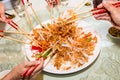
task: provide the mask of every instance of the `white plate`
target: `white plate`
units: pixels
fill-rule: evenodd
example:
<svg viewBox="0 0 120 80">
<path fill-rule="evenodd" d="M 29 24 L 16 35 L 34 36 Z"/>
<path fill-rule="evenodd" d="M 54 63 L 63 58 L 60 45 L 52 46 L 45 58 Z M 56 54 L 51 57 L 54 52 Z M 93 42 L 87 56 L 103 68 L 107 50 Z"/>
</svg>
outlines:
<svg viewBox="0 0 120 80">
<path fill-rule="evenodd" d="M 92 34 L 97 36 L 98 40 L 98 43 L 97 43 L 94 51 L 92 56 L 89 56 L 89 58 L 88 62 L 87 62 L 78 68 L 66 70 L 61 70 L 63 71 L 59 70 L 57 70 L 50 62 L 44 69 L 44 71 L 51 73 L 58 74 L 67 74 L 76 72 L 81 70 L 87 67 L 93 63 L 96 59 L 98 56 L 100 52 L 101 47 L 100 44 L 100 39 L 98 35 L 94 30 L 94 28 L 90 26 L 90 25 L 83 21 L 80 21 L 78 25 L 81 27 L 83 27 L 83 30 L 86 32 L 92 32 Z M 24 48 L 24 50 L 28 59 L 31 61 L 35 60 L 31 57 L 32 55 L 32 53 L 29 45 L 25 45 Z M 38 25 L 36 28 L 39 27 Z"/>
</svg>

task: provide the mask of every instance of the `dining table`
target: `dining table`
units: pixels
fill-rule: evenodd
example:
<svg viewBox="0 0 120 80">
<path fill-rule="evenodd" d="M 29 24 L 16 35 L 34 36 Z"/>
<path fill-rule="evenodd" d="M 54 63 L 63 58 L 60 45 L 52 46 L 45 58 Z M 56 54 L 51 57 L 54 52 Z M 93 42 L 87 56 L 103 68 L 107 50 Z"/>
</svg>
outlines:
<svg viewBox="0 0 120 80">
<path fill-rule="evenodd" d="M 109 36 L 108 31 L 109 28 L 112 27 L 112 24 L 107 21 L 101 20 L 97 20 L 93 17 L 95 16 L 90 16 L 90 17 L 83 19 L 82 20 L 95 30 L 99 35 L 100 39 L 100 44 L 101 48 L 100 49 L 99 54 L 95 60 L 95 61 L 90 64 L 90 65 L 83 69 L 72 73 L 64 74 L 56 74 L 47 72 L 43 70 L 37 77 L 36 80 L 120 80 L 120 40 L 115 40 Z M 25 44 L 20 43 L 10 40 L 4 38 L 0 38 L 0 77 L 3 76 L 13 69 L 16 65 L 22 62 L 27 61 L 26 55 L 23 48 Z M 50 19 L 50 10 L 45 0 L 32 0 L 29 2 L 31 2 L 34 9 L 41 21 L 42 22 L 46 21 Z M 6 12 L 11 14 L 15 14 L 15 18 L 12 20 L 18 24 L 20 28 L 24 29 L 26 32 L 30 32 L 31 30 L 31 28 L 24 10 L 23 9 L 22 16 L 17 14 L 20 14 L 13 9 L 9 9 L 11 10 L 7 10 Z M 54 17 L 57 17 L 60 13 L 66 11 L 64 10 L 72 9 L 83 0 L 61 0 L 61 4 L 54 8 L 52 12 Z M 31 20 L 34 27 L 35 27 L 39 24 L 36 19 L 34 14 L 29 7 L 28 5 L 27 7 L 26 7 L 30 15 Z M 6 30 L 9 31 L 17 31 L 13 28 L 8 24 L 0 22 L 0 29 Z M 89 10 L 93 8 L 93 4 L 92 0 L 88 1 L 91 3 L 89 6 L 85 6 L 85 5 L 76 12 L 80 12 Z M 4 35 L 9 36 L 17 38 L 15 39 L 25 40 L 25 36 L 24 35 L 16 34 L 7 34 L 7 33 Z"/>
</svg>

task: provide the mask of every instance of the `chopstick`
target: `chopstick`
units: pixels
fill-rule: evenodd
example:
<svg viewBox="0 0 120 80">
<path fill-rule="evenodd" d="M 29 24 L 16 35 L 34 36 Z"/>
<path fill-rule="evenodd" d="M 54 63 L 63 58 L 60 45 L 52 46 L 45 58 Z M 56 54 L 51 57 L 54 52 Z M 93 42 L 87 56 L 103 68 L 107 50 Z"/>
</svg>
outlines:
<svg viewBox="0 0 120 80">
<path fill-rule="evenodd" d="M 50 13 L 51 25 L 53 22 L 52 23 L 53 20 L 52 9 L 51 7 L 50 9 Z"/>
<path fill-rule="evenodd" d="M 49 7 L 50 11 L 49 10 L 51 22 L 52 25 L 53 17 L 54 19 L 53 15 L 52 11 L 53 13 L 53 9 L 55 6 L 60 16 L 60 11 L 58 6 L 60 3 L 60 1 L 58 0 L 52 0 L 54 1 L 50 0 L 46 0 L 47 3 Z"/>
<path fill-rule="evenodd" d="M 28 77 L 32 74 L 35 69 L 40 65 L 38 64 L 33 67 L 29 68 L 29 69 L 26 74 L 25 76 Z"/>
<path fill-rule="evenodd" d="M 87 11 L 81 12 L 78 14 L 77 14 L 73 16 L 78 16 L 77 18 L 68 22 L 67 21 L 67 25 L 69 23 L 75 22 L 75 21 L 84 19 L 89 17 L 95 15 L 107 12 L 108 11 L 104 8 L 94 8 L 92 9 Z M 120 1 L 118 2 L 117 2 L 113 4 L 111 4 L 117 8 L 120 7 Z M 83 15 L 87 14 L 89 15 L 83 16 L 79 16 L 82 15 L 83 14 L 85 14 Z M 69 18 L 70 19 L 72 16 Z M 89 12 L 90 14 L 88 14 Z"/>
<path fill-rule="evenodd" d="M 0 35 L 0 37 L 10 40 L 12 40 L 20 43 L 27 44 L 31 44 L 26 42 L 25 42 L 11 37 Z"/>
<path fill-rule="evenodd" d="M 36 19 L 42 28 L 44 28 L 44 26 L 42 24 L 40 19 L 32 6 L 32 3 L 29 2 L 29 0 L 27 0 L 28 3 L 35 16 L 36 18 Z"/>
<path fill-rule="evenodd" d="M 40 64 L 36 64 L 38 65 L 31 66 L 27 68 L 24 72 L 19 75 L 24 78 L 25 77 L 29 77 L 33 72 Z M 43 60 L 41 57 L 39 60 L 42 59 Z"/>
<path fill-rule="evenodd" d="M 6 16 L 5 15 L 6 19 L 4 22 L 8 24 L 12 27 L 19 32 L 24 32 L 25 34 L 26 32 L 25 36 L 29 39 L 31 39 L 30 36 L 29 38 L 27 34 L 26 36 L 27 33 L 28 34 L 28 33 L 21 29 L 17 23 L 16 23 L 11 19 L 10 19 Z M 1 19 L 1 15 L 0 17 Z"/>
<path fill-rule="evenodd" d="M 29 12 L 27 10 L 24 2 L 24 0 L 22 0 L 22 4 L 23 4 L 24 10 L 25 10 L 28 20 L 28 22 L 29 22 L 30 26 L 32 28 L 32 30 L 34 30 L 37 33 L 34 29 L 31 19 L 30 18 Z M 32 6 L 31 7 L 34 13 L 34 14 L 36 16 L 37 19 L 39 19 L 33 8 L 32 8 Z M 42 28 L 45 28 L 42 26 L 41 22 L 40 22 Z M 26 1 L 29 3 L 29 0 Z M 40 36 L 44 37 L 41 34 Z M 31 5 L 31 4 L 30 4 Z"/>
<path fill-rule="evenodd" d="M 32 34 L 27 34 L 24 32 L 18 32 L 8 31 L 0 30 L 0 32 L 13 34 L 19 34 L 26 35 L 30 35 Z"/>
<path fill-rule="evenodd" d="M 33 67 L 28 67 L 23 73 L 22 72 L 20 76 L 23 77 L 29 77 L 32 73 L 39 65 L 40 64 L 36 65 Z M 42 58 L 45 59 L 46 59 L 49 54 L 51 53 L 52 49 L 53 48 L 50 48 L 44 52 L 41 56 L 42 57 L 38 59 L 38 60 Z"/>
<path fill-rule="evenodd" d="M 19 75 L 22 77 L 24 77 L 27 72 L 28 72 L 31 67 L 28 67 L 24 72 Z"/>
<path fill-rule="evenodd" d="M 51 53 L 46 56 L 47 58 L 50 57 L 50 58 L 46 64 L 45 64 L 43 68 L 45 68 L 53 58 L 55 56 L 54 52 L 55 54 L 56 49 L 54 49 L 57 44 L 59 41 L 59 40 L 55 42 L 51 49 L 52 49 Z"/>
<path fill-rule="evenodd" d="M 59 16 L 61 12 L 59 8 L 60 0 L 55 0 L 56 4 L 56 10 L 57 10 L 59 14 Z"/>
<path fill-rule="evenodd" d="M 18 31 L 18 25 L 10 19 L 7 17 L 6 18 L 5 22 L 7 23 L 12 27 Z M 1 19 L 1 15 L 0 17 Z"/>
<path fill-rule="evenodd" d="M 24 10 L 28 19 L 28 21 L 30 25 L 31 29 L 34 29 L 32 22 L 30 18 L 30 16 L 28 10 L 27 10 L 25 5 L 24 0 L 22 0 L 22 5 L 23 3 Z"/>
<path fill-rule="evenodd" d="M 32 6 L 32 3 L 29 2 L 29 0 L 27 0 L 28 6 L 30 6 L 31 9 L 36 18 L 36 19 L 42 28 L 44 28 L 44 27 L 41 22 L 37 14 Z M 23 3 L 24 9 L 25 11 L 30 24 L 32 29 L 34 28 L 32 22 L 30 18 L 29 12 L 27 10 L 25 6 L 24 0 L 22 0 L 22 5 Z"/>
<path fill-rule="evenodd" d="M 52 54 L 56 51 L 52 49 L 55 48 L 55 47 L 59 41 L 60 40 L 56 41 L 54 45 L 50 48 L 48 49 L 44 52 L 43 53 L 41 56 L 41 58 L 45 59 L 44 60 L 49 57 L 50 57 L 50 58 L 49 62 L 42 68 L 45 68 L 48 63 L 49 63 L 53 56 Z M 35 65 L 34 68 L 33 66 L 31 70 L 31 67 L 28 67 L 22 74 L 21 72 L 21 77 L 25 77 L 23 76 L 29 77 L 32 73 L 39 65 Z"/>
<path fill-rule="evenodd" d="M 49 10 L 51 22 L 52 25 L 53 16 L 52 13 L 53 7 L 57 4 L 54 5 L 53 3 L 55 2 L 49 1 L 51 0 L 46 0 L 47 3 L 49 7 L 50 11 Z M 56 4 L 56 1 L 56 0 L 55 1 Z"/>
<path fill-rule="evenodd" d="M 10 26 L 11 24 L 11 28 L 12 27 L 18 31 L 19 31 L 19 28 L 17 24 L 11 19 L 6 16 L 5 15 L 6 19 L 5 22 L 9 24 Z M 1 15 L 0 17 L 1 19 Z"/>
<path fill-rule="evenodd" d="M 76 15 L 78 15 L 85 14 L 91 12 L 99 10 L 102 10 L 99 12 L 98 13 L 98 14 L 102 12 L 106 12 L 107 11 L 104 7 L 102 8 L 94 8 L 90 10 L 82 12 Z M 120 1 L 119 0 L 118 2 L 111 4 L 117 8 L 120 7 Z M 93 15 L 97 14 L 97 13 L 93 13 Z"/>
</svg>

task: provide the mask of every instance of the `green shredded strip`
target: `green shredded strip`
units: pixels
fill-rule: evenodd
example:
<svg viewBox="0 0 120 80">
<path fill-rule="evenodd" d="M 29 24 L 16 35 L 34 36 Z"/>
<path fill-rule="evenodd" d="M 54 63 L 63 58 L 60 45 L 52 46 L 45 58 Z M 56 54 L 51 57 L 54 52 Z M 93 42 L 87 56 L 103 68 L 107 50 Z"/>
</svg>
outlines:
<svg viewBox="0 0 120 80">
<path fill-rule="evenodd" d="M 40 58 L 40 55 L 39 54 L 35 54 L 35 58 Z"/>
<path fill-rule="evenodd" d="M 91 42 L 92 38 L 90 38 L 89 37 L 88 42 Z"/>
<path fill-rule="evenodd" d="M 49 48 L 49 49 L 45 51 L 42 55 L 43 58 L 45 58 L 52 52 L 52 48 Z"/>
<path fill-rule="evenodd" d="M 88 2 L 84 5 L 86 6 L 90 6 L 91 4 L 91 2 Z"/>
<path fill-rule="evenodd" d="M 47 26 L 50 26 L 50 23 L 47 23 Z"/>
</svg>

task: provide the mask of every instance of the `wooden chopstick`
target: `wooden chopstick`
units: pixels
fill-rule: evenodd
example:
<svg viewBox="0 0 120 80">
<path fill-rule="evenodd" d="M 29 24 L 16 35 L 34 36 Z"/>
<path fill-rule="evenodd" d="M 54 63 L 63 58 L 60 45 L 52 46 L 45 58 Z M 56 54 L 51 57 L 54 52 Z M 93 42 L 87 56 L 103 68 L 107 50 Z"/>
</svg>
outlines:
<svg viewBox="0 0 120 80">
<path fill-rule="evenodd" d="M 81 12 L 75 15 L 76 16 L 89 13 L 92 12 L 93 12 L 93 14 L 93 15 L 105 12 L 108 11 L 104 8 L 93 8 L 93 9 Z M 111 4 L 117 8 L 118 7 L 120 7 L 120 1 L 118 2 Z M 99 12 L 95 12 L 94 14 L 94 11 L 98 11 Z"/>
<path fill-rule="evenodd" d="M 31 44 L 26 42 L 25 42 L 11 37 L 0 35 L 0 37 L 10 40 L 14 41 L 25 44 Z"/>
<path fill-rule="evenodd" d="M 36 18 L 36 19 L 40 25 L 40 26 L 44 28 L 42 24 L 40 19 L 32 6 L 32 3 L 29 2 L 29 0 L 27 0 L 28 3 L 35 16 Z"/>
<path fill-rule="evenodd" d="M 44 27 L 41 22 L 38 16 L 32 6 L 30 2 L 28 1 L 30 0 L 27 0 L 27 2 L 29 5 L 35 16 L 38 22 L 43 29 Z M 25 0 L 22 0 L 25 11 L 27 16 L 32 29 L 33 30 L 36 32 L 34 29 L 32 22 L 30 18 L 30 16 L 25 6 L 24 1 Z M 39 34 L 42 38 L 43 39 L 45 40 L 43 36 Z"/>
<path fill-rule="evenodd" d="M 39 65 L 38 63 L 37 65 L 29 67 L 22 73 L 19 75 L 22 77 L 29 77 L 32 73 Z"/>
<path fill-rule="evenodd" d="M 9 20 L 7 16 L 5 22 L 7 23 L 12 27 L 18 31 L 18 28 L 16 24 L 10 19 Z M 12 21 L 12 22 L 11 23 L 11 21 Z"/>
<path fill-rule="evenodd" d="M 60 40 L 59 40 L 57 41 L 56 41 L 52 47 L 52 52 L 46 57 L 48 58 L 49 57 L 50 58 L 46 64 L 45 64 L 43 68 L 45 68 L 53 58 L 55 56 L 54 52 L 55 54 L 56 49 L 54 49 L 57 44 L 58 44 Z"/>
<path fill-rule="evenodd" d="M 20 43 L 27 44 L 31 44 L 17 39 L 5 36 L 2 37 L 4 38 L 15 41 Z"/>
<path fill-rule="evenodd" d="M 26 36 L 27 33 L 28 34 L 28 33 L 21 29 L 17 23 L 16 23 L 11 19 L 9 19 L 6 15 L 6 19 L 5 22 L 7 23 L 12 27 L 19 32 L 24 32 L 25 34 L 26 32 L 25 36 L 29 39 L 31 39 L 30 36 L 29 38 L 27 34 Z M 1 19 L 1 15 L 0 17 Z"/>
<path fill-rule="evenodd" d="M 22 0 L 23 7 L 25 12 L 28 19 L 28 21 L 30 25 L 31 29 L 34 29 L 32 22 L 30 18 L 30 16 L 28 11 L 25 5 L 24 0 Z"/>
<path fill-rule="evenodd" d="M 49 57 L 50 57 L 50 59 L 47 63 L 46 65 L 45 63 L 45 66 L 43 68 L 47 67 L 46 66 L 50 61 L 53 57 L 54 56 L 53 53 L 54 53 L 53 49 L 57 44 L 59 41 L 60 40 L 56 41 L 54 45 L 53 44 L 52 48 L 50 48 L 44 52 L 41 56 L 44 60 L 45 59 Z M 21 77 L 25 76 L 28 77 L 32 74 L 32 73 L 39 65 L 40 64 L 36 65 L 33 67 L 28 67 L 22 74 L 21 72 Z M 51 54 L 50 55 L 50 53 L 51 53 Z"/>
<path fill-rule="evenodd" d="M 38 63 L 37 65 L 36 65 L 33 67 L 29 68 L 26 74 L 24 75 L 27 77 L 29 77 L 33 72 L 39 65 Z"/>
<path fill-rule="evenodd" d="M 26 35 L 30 35 L 32 34 L 27 34 L 24 32 L 19 32 L 7 31 L 0 30 L 0 32 L 13 34 L 19 34 Z"/>
<path fill-rule="evenodd" d="M 70 23 L 75 22 L 75 21 L 87 18 L 93 15 L 95 15 L 107 12 L 107 10 L 103 8 L 95 8 L 90 10 L 82 12 L 81 12 L 75 15 L 76 16 L 80 16 L 76 19 L 72 20 L 67 23 L 67 24 Z M 118 2 L 117 2 L 113 4 L 111 4 L 117 8 L 118 7 L 120 7 L 120 1 Z M 81 16 L 79 15 L 86 14 L 91 13 L 91 12 L 93 13 L 85 16 Z M 72 17 L 71 15 L 70 19 Z"/>
<path fill-rule="evenodd" d="M 99 14 L 106 12 L 105 8 L 104 10 L 101 10 L 97 12 L 95 12 L 91 14 L 84 16 L 77 17 L 77 18 L 66 23 L 68 24 L 74 22 L 78 20 L 80 20 L 90 17 L 94 15 Z"/>
<path fill-rule="evenodd" d="M 36 64 L 38 65 L 28 67 L 24 72 L 19 75 L 24 78 L 25 77 L 29 77 L 33 72 L 40 64 Z M 42 59 L 43 61 L 43 58 L 41 58 L 38 60 Z"/>
<path fill-rule="evenodd" d="M 55 0 L 56 2 L 56 9 L 58 12 L 60 16 L 61 12 L 59 8 L 60 0 Z"/>
<path fill-rule="evenodd" d="M 50 13 L 51 25 L 53 22 L 52 23 L 53 20 L 52 9 L 51 7 L 50 9 Z"/>
<path fill-rule="evenodd" d="M 22 0 L 22 3 L 27 16 L 28 20 L 29 23 L 31 28 L 32 28 L 33 31 L 34 29 L 31 19 L 30 18 L 30 16 L 28 10 L 27 10 L 25 5 L 24 0 Z M 26 1 L 29 2 L 29 0 Z M 43 26 L 42 25 L 42 27 L 43 27 Z M 34 39 L 33 38 L 33 40 L 34 40 Z"/>
<path fill-rule="evenodd" d="M 77 14 L 74 16 L 78 16 L 84 14 L 84 15 L 90 13 L 92 13 L 94 15 L 106 12 L 108 10 L 104 9 L 98 9 L 96 10 L 92 9 L 90 10 L 84 11 Z M 94 11 L 95 11 L 95 12 L 94 13 Z"/>
</svg>

